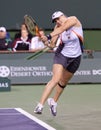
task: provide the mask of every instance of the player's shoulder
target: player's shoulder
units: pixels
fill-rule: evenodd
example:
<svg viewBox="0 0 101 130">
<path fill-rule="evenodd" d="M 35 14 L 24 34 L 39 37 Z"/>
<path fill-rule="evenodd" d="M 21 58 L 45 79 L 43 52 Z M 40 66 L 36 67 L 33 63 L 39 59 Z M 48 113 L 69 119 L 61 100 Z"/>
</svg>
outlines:
<svg viewBox="0 0 101 130">
<path fill-rule="evenodd" d="M 68 22 L 69 21 L 76 24 L 76 25 L 79 24 L 80 24 L 80 23 L 79 19 L 75 16 L 71 16 L 67 18 L 67 24 Z"/>
<path fill-rule="evenodd" d="M 73 19 L 77 20 L 78 18 L 75 16 L 70 16 L 66 18 L 69 19 Z"/>
</svg>

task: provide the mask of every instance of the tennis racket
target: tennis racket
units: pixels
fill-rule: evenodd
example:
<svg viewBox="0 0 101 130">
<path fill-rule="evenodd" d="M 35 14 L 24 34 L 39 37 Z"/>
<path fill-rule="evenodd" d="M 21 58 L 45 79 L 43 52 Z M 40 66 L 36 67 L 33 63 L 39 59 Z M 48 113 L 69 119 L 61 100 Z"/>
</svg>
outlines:
<svg viewBox="0 0 101 130">
<path fill-rule="evenodd" d="M 25 15 L 24 17 L 24 21 L 27 27 L 29 32 L 33 35 L 38 35 L 40 37 L 41 36 L 39 32 L 39 28 L 35 20 L 30 16 L 29 15 Z"/>
<path fill-rule="evenodd" d="M 33 35 L 37 35 L 37 36 L 41 37 L 39 30 L 39 28 L 37 24 L 34 19 L 30 16 L 29 15 L 25 15 L 24 18 L 24 20 L 29 32 Z M 31 56 L 27 57 L 27 60 L 34 59 L 38 57 L 39 56 L 40 56 L 49 50 L 51 49 L 49 47 L 45 47 L 45 48 L 37 52 L 34 52 Z"/>
</svg>

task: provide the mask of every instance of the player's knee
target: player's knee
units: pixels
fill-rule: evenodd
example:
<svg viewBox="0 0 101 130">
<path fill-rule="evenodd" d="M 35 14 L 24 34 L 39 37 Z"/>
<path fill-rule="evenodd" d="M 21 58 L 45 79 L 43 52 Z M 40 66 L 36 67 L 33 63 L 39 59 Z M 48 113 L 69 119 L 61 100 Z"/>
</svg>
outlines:
<svg viewBox="0 0 101 130">
<path fill-rule="evenodd" d="M 58 86 L 63 89 L 67 86 L 65 85 L 61 85 L 63 84 L 58 83 Z"/>
</svg>

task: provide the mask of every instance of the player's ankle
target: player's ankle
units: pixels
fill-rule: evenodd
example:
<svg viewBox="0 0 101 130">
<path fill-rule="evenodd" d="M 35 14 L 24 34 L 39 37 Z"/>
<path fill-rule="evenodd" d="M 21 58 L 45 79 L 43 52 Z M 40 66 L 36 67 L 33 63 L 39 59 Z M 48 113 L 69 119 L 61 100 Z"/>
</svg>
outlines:
<svg viewBox="0 0 101 130">
<path fill-rule="evenodd" d="M 57 102 L 53 99 L 55 98 L 51 98 L 51 101 L 52 105 L 57 105 Z"/>
<path fill-rule="evenodd" d="M 41 108 L 43 108 L 43 105 L 40 103 L 38 103 L 38 106 Z"/>
</svg>

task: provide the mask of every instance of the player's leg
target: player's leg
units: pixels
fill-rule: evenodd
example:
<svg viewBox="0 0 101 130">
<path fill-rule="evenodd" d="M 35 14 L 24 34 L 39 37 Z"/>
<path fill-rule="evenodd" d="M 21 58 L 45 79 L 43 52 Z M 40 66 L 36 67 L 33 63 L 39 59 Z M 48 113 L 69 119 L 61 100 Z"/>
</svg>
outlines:
<svg viewBox="0 0 101 130">
<path fill-rule="evenodd" d="M 73 74 L 65 70 L 64 71 L 64 72 L 61 78 L 56 87 L 56 91 L 53 98 L 48 98 L 48 103 L 50 107 L 50 110 L 53 116 L 56 116 L 57 112 L 57 102 L 59 98 L 67 84 L 70 79 L 72 78 Z"/>
<path fill-rule="evenodd" d="M 40 102 L 37 106 L 34 111 L 35 113 L 40 114 L 42 113 L 42 111 L 38 112 L 39 107 L 41 111 L 43 108 L 43 106 L 45 102 L 51 93 L 54 88 L 58 83 L 60 81 L 61 77 L 63 74 L 62 75 L 63 71 L 63 66 L 59 64 L 54 64 L 53 67 L 53 74 L 52 79 L 46 84 L 48 85 L 46 85 L 41 98 L 40 101 Z"/>
<path fill-rule="evenodd" d="M 68 58 L 67 62 L 68 61 L 67 63 L 66 70 L 64 68 L 63 71 L 62 75 L 58 83 L 56 88 L 56 92 L 53 98 L 48 99 L 48 103 L 50 107 L 51 113 L 56 116 L 56 112 L 57 102 L 65 87 L 74 74 L 78 68 L 80 64 L 81 58 L 81 56 L 80 56 L 76 58 Z"/>
<path fill-rule="evenodd" d="M 54 101 L 57 102 L 64 89 L 68 83 L 71 78 L 72 78 L 73 75 L 74 74 L 66 70 L 64 70 L 63 76 L 61 78 L 56 87 L 56 92 L 53 98 L 54 98 Z"/>
</svg>

